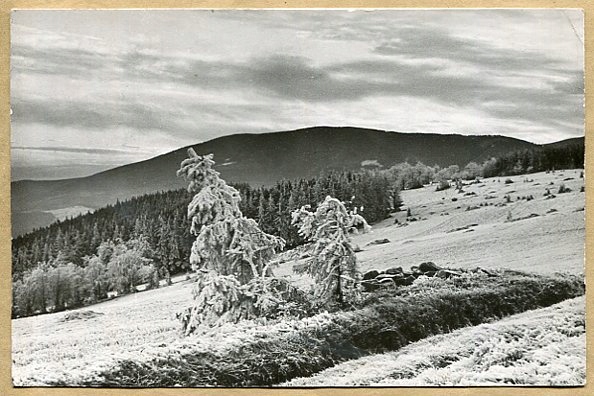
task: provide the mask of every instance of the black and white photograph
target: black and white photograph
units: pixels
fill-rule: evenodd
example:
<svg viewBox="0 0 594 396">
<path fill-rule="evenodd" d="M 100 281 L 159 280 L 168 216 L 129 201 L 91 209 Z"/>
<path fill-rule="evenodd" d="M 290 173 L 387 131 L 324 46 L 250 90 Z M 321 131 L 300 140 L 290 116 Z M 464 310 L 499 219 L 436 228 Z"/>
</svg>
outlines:
<svg viewBox="0 0 594 396">
<path fill-rule="evenodd" d="M 586 382 L 585 271 L 585 176 L 584 13 L 582 9 L 457 9 L 62 9 L 12 10 L 10 25 L 10 127 L 12 296 L 11 305 L 12 382 L 14 387 L 207 388 L 582 387 Z"/>
</svg>

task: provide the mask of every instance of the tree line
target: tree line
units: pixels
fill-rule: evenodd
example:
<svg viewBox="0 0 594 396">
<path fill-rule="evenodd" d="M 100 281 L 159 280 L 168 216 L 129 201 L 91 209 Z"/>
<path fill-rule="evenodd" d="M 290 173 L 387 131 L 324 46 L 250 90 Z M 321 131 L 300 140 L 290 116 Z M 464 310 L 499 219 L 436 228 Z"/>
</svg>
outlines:
<svg viewBox="0 0 594 396">
<path fill-rule="evenodd" d="M 235 184 L 241 195 L 240 208 L 247 217 L 255 219 L 263 231 L 285 238 L 288 247 L 298 246 L 303 240 L 290 223 L 290 211 L 305 205 L 314 206 L 329 195 L 347 203 L 349 210 L 355 207 L 363 208 L 363 215 L 369 223 L 380 221 L 401 205 L 399 190 L 418 188 L 429 183 L 480 177 L 504 176 L 557 169 L 584 168 L 584 147 L 582 143 L 560 147 L 547 147 L 539 149 L 516 151 L 496 158 L 492 158 L 481 164 L 472 162 L 461 168 L 456 165 L 442 168 L 419 163 L 412 165 L 405 162 L 385 169 L 378 165 L 361 172 L 331 172 L 312 179 L 282 180 L 271 187 L 254 188 L 246 184 Z M 31 269 L 40 263 L 54 261 L 60 252 L 66 261 L 79 266 L 83 265 L 83 257 L 94 255 L 101 242 L 120 239 L 124 241 L 142 236 L 147 237 L 149 245 L 156 255 L 155 260 L 172 274 L 189 270 L 188 260 L 192 238 L 181 231 L 189 226 L 186 206 L 191 196 L 185 189 L 151 194 L 110 205 L 94 212 L 56 223 L 14 239 L 12 245 L 12 260 L 13 278 L 18 279 L 25 270 Z"/>
<path fill-rule="evenodd" d="M 14 281 L 12 292 L 13 298 L 12 317 L 27 316 L 37 313 L 56 312 L 69 308 L 76 308 L 106 299 L 110 291 L 119 294 L 126 294 L 136 291 L 136 286 L 143 283 L 148 283 L 148 288 L 159 287 L 159 274 L 152 258 L 152 253 L 146 238 L 130 239 L 125 243 L 120 240 L 116 242 L 107 241 L 100 244 L 95 255 L 84 257 L 82 267 L 67 261 L 64 254 L 59 253 L 57 257 L 41 263 L 34 268 L 23 273 L 20 278 Z"/>
<path fill-rule="evenodd" d="M 546 146 L 539 149 L 515 151 L 502 156 L 485 161 L 482 166 L 482 174 L 484 177 L 505 176 L 556 170 L 565 169 L 578 169 L 584 167 L 584 160 L 585 148 L 583 143 L 574 143 L 559 147 L 551 146 Z"/>
<path fill-rule="evenodd" d="M 129 292 L 134 288 L 119 286 L 119 281 L 113 279 L 114 269 L 126 258 L 132 267 L 139 267 L 135 263 L 145 262 L 139 282 L 169 279 L 173 275 L 190 271 L 190 260 L 193 237 L 187 231 L 192 224 L 187 214 L 187 206 L 191 199 L 190 193 L 183 189 L 146 195 L 110 205 L 93 212 L 55 223 L 14 239 L 12 245 L 12 266 L 14 299 L 18 315 L 24 315 L 75 306 L 96 301 L 106 297 L 108 291 Z M 235 185 L 241 196 L 239 207 L 246 217 L 254 219 L 264 232 L 283 238 L 290 249 L 305 241 L 291 221 L 291 212 L 305 205 L 314 207 L 328 195 L 336 196 L 351 208 L 355 208 L 371 222 L 380 221 L 401 204 L 397 189 L 391 187 L 388 178 L 381 173 L 367 170 L 359 172 L 331 172 L 311 179 L 282 180 L 270 187 L 252 187 L 246 184 Z M 64 297 L 54 298 L 55 293 L 46 289 L 55 282 L 59 291 L 78 290 Z M 115 262 L 105 252 L 111 250 L 127 252 Z M 132 245 L 142 245 L 142 249 Z"/>
<path fill-rule="evenodd" d="M 487 177 L 506 176 L 564 169 L 578 169 L 584 167 L 584 144 L 575 142 L 566 144 L 562 146 L 545 146 L 534 149 L 529 149 L 514 151 L 501 156 L 488 159 L 482 163 L 470 162 L 462 168 L 457 165 L 452 165 L 447 167 L 431 166 L 418 162 L 414 165 L 407 163 L 398 164 L 386 169 L 377 163 L 371 166 L 377 172 L 385 177 L 394 190 L 416 189 L 433 182 L 438 183 L 459 180 L 471 180 L 481 177 Z"/>
</svg>

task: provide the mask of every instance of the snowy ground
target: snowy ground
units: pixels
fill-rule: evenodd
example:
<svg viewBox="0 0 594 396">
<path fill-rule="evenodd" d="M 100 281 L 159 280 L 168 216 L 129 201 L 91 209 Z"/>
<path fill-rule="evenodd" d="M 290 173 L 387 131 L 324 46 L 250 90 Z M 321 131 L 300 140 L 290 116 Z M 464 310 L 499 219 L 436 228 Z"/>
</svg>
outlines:
<svg viewBox="0 0 594 396">
<path fill-rule="evenodd" d="M 407 346 L 395 352 L 369 356 L 340 364 L 308 378 L 298 378 L 280 385 L 290 387 L 355 386 L 466 386 L 522 385 L 547 386 L 577 385 L 585 383 L 586 342 L 585 335 L 585 297 L 578 297 L 547 308 L 526 312 L 492 323 L 466 328 L 447 334 L 430 337 Z"/>
<path fill-rule="evenodd" d="M 458 268 L 507 268 L 541 273 L 564 272 L 584 273 L 585 222 L 584 217 L 585 193 L 580 191 L 585 179 L 579 178 L 580 169 L 560 172 L 484 179 L 482 183 L 464 186 L 464 193 L 458 193 L 454 188 L 438 192 L 431 186 L 402 192 L 405 209 L 391 218 L 373 226 L 370 233 L 357 235 L 352 240 L 364 250 L 356 255 L 362 272 L 372 269 L 380 270 L 400 266 L 406 269 L 429 260 L 440 266 Z M 276 271 L 280 276 L 292 276 L 292 264 L 287 263 Z M 410 209 L 413 218 L 420 219 L 401 226 L 393 223 L 397 219 L 401 225 L 406 222 L 406 206 Z M 366 246 L 370 241 L 388 238 L 391 243 Z M 557 193 L 561 184 L 570 188 L 571 192 L 561 194 Z M 557 197 L 548 200 L 544 195 L 547 189 Z M 534 214 L 539 216 L 510 222 L 507 218 L 520 219 Z M 516 198 L 531 195 L 535 198 L 529 201 Z M 509 193 L 512 203 L 506 203 L 505 197 Z M 505 185 L 505 179 L 511 179 L 513 183 Z M 477 195 L 464 195 L 471 192 Z"/>
<path fill-rule="evenodd" d="M 402 197 L 414 217 L 420 219 L 405 226 L 396 225 L 392 218 L 374 226 L 371 233 L 355 236 L 354 241 L 364 250 L 357 255 L 362 270 L 387 268 L 395 266 L 409 267 L 425 261 L 432 261 L 441 266 L 460 267 L 506 268 L 539 272 L 569 271 L 583 274 L 585 229 L 584 214 L 585 194 L 579 190 L 584 184 L 584 179 L 579 178 L 579 169 L 561 172 L 510 177 L 515 183 L 505 184 L 505 178 L 486 179 L 482 183 L 464 187 L 465 192 L 477 195 L 465 195 L 452 189 L 436 193 L 434 186 L 403 192 Z M 113 365 L 120 359 L 148 360 L 156 356 L 188 352 L 188 348 L 221 348 L 221 340 L 192 340 L 181 336 L 175 313 L 188 305 L 192 299 L 190 285 L 184 281 L 168 287 L 127 296 L 78 310 L 97 312 L 99 316 L 63 322 L 65 312 L 13 320 L 13 379 L 16 385 L 33 386 L 60 379 L 73 384 L 77 378 L 88 377 Z M 224 338 L 230 345 L 273 329 L 247 325 L 225 330 Z M 307 281 L 292 274 L 293 263 L 285 263 L 277 271 L 278 275 L 288 276 L 305 286 Z M 542 328 L 541 322 L 528 318 L 525 324 L 537 331 Z M 391 243 L 367 246 L 367 242 L 387 237 Z M 547 200 L 543 195 L 547 187 L 557 196 Z M 557 195 L 561 183 L 573 191 Z M 534 201 L 516 200 L 517 196 L 534 195 Z M 520 219 L 533 213 L 540 216 L 511 222 L 507 218 Z M 511 195 L 512 203 L 496 206 L 505 202 L 505 194 Z M 473 210 L 465 210 L 481 203 L 493 203 Z M 407 212 L 401 212 L 396 216 L 401 224 Z M 444 346 L 449 336 L 443 336 Z M 559 347 L 574 347 L 559 343 Z M 452 366 L 465 371 L 464 366 Z M 464 230 L 451 231 L 467 226 Z"/>
<path fill-rule="evenodd" d="M 188 305 L 192 300 L 190 285 L 182 283 L 178 283 L 173 286 L 126 296 L 78 310 L 99 313 L 98 317 L 63 322 L 64 312 L 12 320 L 13 342 L 13 380 L 16 385 L 39 385 L 49 381 L 88 376 L 110 367 L 119 359 L 142 356 L 145 349 L 155 348 L 164 343 L 169 344 L 180 337 L 178 323 L 175 318 L 175 312 Z"/>
</svg>

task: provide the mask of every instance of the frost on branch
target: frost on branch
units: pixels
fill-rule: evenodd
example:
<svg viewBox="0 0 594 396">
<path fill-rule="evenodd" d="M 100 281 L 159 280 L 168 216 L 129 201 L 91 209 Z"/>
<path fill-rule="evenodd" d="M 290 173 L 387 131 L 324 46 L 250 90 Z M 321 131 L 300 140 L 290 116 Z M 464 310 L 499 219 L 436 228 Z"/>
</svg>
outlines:
<svg viewBox="0 0 594 396">
<path fill-rule="evenodd" d="M 197 237 L 192 246 L 190 261 L 197 277 L 193 292 L 194 305 L 178 315 L 181 319 L 186 334 L 192 333 L 202 324 L 212 325 L 263 316 L 269 317 L 277 315 L 281 310 L 287 296 L 295 292 L 291 286 L 282 280 L 273 278 L 270 266 L 272 257 L 284 247 L 284 239 L 264 233 L 254 220 L 244 217 L 239 208 L 240 196 L 236 189 L 228 185 L 213 168 L 215 163 L 212 154 L 199 156 L 191 147 L 188 151 L 189 157 L 183 161 L 176 175 L 184 177 L 189 184 L 188 190 L 195 194 L 188 207 L 188 215 L 191 219 L 191 233 Z"/>
<path fill-rule="evenodd" d="M 370 228 L 365 219 L 354 211 L 350 213 L 340 200 L 327 196 L 314 212 L 310 211 L 309 205 L 292 212 L 292 223 L 299 227 L 299 233 L 307 239 L 313 242 L 311 254 L 302 270 L 314 278 L 314 300 L 319 304 L 337 303 L 341 304 L 355 301 L 359 296 L 358 285 L 360 278 L 353 247 L 350 242 L 349 232 L 356 232 L 359 227 L 366 231 Z"/>
</svg>

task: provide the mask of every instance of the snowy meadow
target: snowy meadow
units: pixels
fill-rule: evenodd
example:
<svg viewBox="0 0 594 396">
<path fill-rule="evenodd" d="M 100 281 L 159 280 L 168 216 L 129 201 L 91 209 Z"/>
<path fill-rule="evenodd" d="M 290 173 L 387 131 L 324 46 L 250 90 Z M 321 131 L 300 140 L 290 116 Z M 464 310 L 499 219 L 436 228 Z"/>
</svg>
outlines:
<svg viewBox="0 0 594 396">
<path fill-rule="evenodd" d="M 578 170 L 515 176 L 507 185 L 502 178 L 489 178 L 465 187 L 466 195 L 449 190 L 437 192 L 434 185 L 402 192 L 402 201 L 419 220 L 404 222 L 405 211 L 373 226 L 371 232 L 354 234 L 351 241 L 361 250 L 356 255 L 362 271 L 390 269 L 396 263 L 405 267 L 432 259 L 441 266 L 461 270 L 479 267 L 498 272 L 505 268 L 528 273 L 499 272 L 497 277 L 472 272 L 460 279 L 419 278 L 409 287 L 388 287 L 367 295 L 367 307 L 322 313 L 300 319 L 256 319 L 224 324 L 213 331 L 185 336 L 175 315 L 192 302 L 193 279 L 179 278 L 172 286 L 136 293 L 76 310 L 13 320 L 14 385 L 48 385 L 53 384 L 155 386 L 249 385 L 310 386 L 488 385 L 499 384 L 560 385 L 584 382 L 584 298 L 579 298 L 545 309 L 537 309 L 584 293 L 580 275 L 583 268 L 583 194 Z M 292 268 L 303 263 L 302 254 L 284 254 L 274 273 L 305 290 L 313 284 L 306 275 L 294 273 Z M 248 369 L 252 376 L 256 370 L 246 361 L 237 362 L 230 356 L 241 356 L 253 346 L 260 363 L 267 361 L 257 379 L 231 375 Z M 479 205 L 484 202 L 505 202 L 513 189 L 519 195 L 535 195 L 535 200 L 512 199 L 506 206 Z M 572 190 L 549 200 L 543 195 L 544 187 L 561 185 Z M 402 317 L 412 317 L 427 326 L 426 313 L 432 324 L 417 335 L 409 320 L 402 322 Z M 414 301 L 406 313 L 398 311 L 400 302 L 387 299 L 409 297 Z M 440 312 L 446 316 L 461 315 L 451 323 L 437 321 Z M 354 329 L 351 335 L 337 330 L 336 323 L 343 323 L 342 327 Z M 531 311 L 508 319 L 497 319 L 527 309 Z M 558 260 L 563 263 L 564 276 L 558 277 Z M 230 376 L 210 374 L 208 366 Z M 378 340 L 376 345 L 365 345 L 361 339 Z M 469 310 L 472 305 L 481 314 L 474 317 Z M 468 249 L 469 244 L 483 246 L 482 250 Z M 521 220 L 508 221 L 510 211 Z M 450 311 L 456 305 L 463 311 L 455 314 Z M 475 324 L 479 325 L 448 333 L 454 329 Z M 397 328 L 403 327 L 392 335 L 384 331 Z M 436 310 L 425 313 L 427 304 Z M 422 306 L 420 298 L 431 298 Z M 521 291 L 509 288 L 516 283 Z M 383 314 L 370 314 L 370 308 Z M 390 242 L 374 244 L 377 239 Z M 368 329 L 370 323 L 380 327 Z"/>
</svg>

